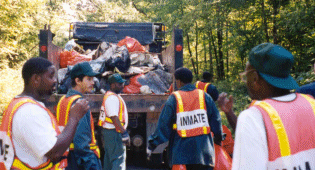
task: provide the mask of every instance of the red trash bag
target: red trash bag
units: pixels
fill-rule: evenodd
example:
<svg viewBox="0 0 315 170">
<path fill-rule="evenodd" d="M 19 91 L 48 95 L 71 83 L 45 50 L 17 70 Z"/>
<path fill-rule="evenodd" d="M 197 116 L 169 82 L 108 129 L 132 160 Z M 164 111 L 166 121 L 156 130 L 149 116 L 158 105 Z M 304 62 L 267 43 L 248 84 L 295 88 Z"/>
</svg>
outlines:
<svg viewBox="0 0 315 170">
<path fill-rule="evenodd" d="M 224 125 L 222 125 L 223 133 L 227 134 L 226 135 L 226 137 L 224 141 L 222 141 L 222 145 L 223 147 L 229 155 L 233 155 L 234 145 L 234 141 L 230 130 Z"/>
<path fill-rule="evenodd" d="M 63 68 L 67 67 L 69 65 L 74 65 L 81 62 L 88 61 L 92 60 L 92 58 L 85 55 L 79 53 L 75 51 L 62 51 L 60 54 L 59 58 L 60 60 L 60 67 Z"/>
<path fill-rule="evenodd" d="M 215 165 L 214 170 L 231 170 L 232 166 L 232 160 L 230 156 L 228 154 L 223 147 L 216 144 L 214 144 L 215 150 Z"/>
<path fill-rule="evenodd" d="M 123 90 L 123 93 L 130 94 L 139 94 L 140 92 L 140 88 L 142 85 L 136 80 L 141 76 L 145 74 L 139 74 L 130 78 L 130 82 L 129 85 L 126 85 Z"/>
<path fill-rule="evenodd" d="M 126 35 L 125 39 L 124 39 L 120 41 L 119 41 L 117 45 L 120 46 L 126 45 L 126 46 L 128 50 L 128 52 L 145 52 L 145 47 L 141 45 L 139 41 L 138 41 L 134 38 L 127 36 Z"/>
<path fill-rule="evenodd" d="M 140 92 L 140 87 L 137 86 L 133 84 L 129 84 L 129 85 L 124 86 L 123 93 L 128 94 L 139 94 Z"/>
</svg>

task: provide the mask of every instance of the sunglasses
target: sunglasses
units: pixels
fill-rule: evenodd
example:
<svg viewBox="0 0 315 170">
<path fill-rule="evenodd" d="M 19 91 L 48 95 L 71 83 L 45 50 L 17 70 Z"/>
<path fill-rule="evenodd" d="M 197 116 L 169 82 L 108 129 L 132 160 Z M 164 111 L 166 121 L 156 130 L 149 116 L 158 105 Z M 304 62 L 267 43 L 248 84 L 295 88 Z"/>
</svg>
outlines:
<svg viewBox="0 0 315 170">
<path fill-rule="evenodd" d="M 247 74 L 251 72 L 256 71 L 255 69 L 252 69 L 239 73 L 240 78 L 242 82 L 246 83 L 247 81 Z"/>
</svg>

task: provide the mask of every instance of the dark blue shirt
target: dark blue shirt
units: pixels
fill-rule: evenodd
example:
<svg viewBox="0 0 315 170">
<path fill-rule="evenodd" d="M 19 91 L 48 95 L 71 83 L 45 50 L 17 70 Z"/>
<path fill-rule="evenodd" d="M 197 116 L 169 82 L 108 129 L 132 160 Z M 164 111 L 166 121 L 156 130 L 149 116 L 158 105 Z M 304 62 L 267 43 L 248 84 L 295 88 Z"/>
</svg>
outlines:
<svg viewBox="0 0 315 170">
<path fill-rule="evenodd" d="M 69 153 L 67 170 L 98 170 L 102 169 L 100 160 L 92 150 L 90 150 L 90 144 L 92 139 L 91 128 L 91 123 L 90 125 L 91 120 L 90 109 L 80 120 L 77 126 L 76 132 L 73 140 L 74 146 L 74 150 L 70 151 Z M 73 89 L 70 89 L 67 93 L 66 97 L 72 96 L 75 95 L 79 95 L 84 96 L 79 92 Z"/>
<path fill-rule="evenodd" d="M 215 86 L 211 83 L 208 87 L 207 89 L 207 93 L 212 97 L 213 101 L 217 101 L 219 94 L 218 90 L 217 90 L 216 86 Z M 205 81 L 207 80 L 203 80 L 200 82 L 208 83 L 210 82 Z"/>
<path fill-rule="evenodd" d="M 315 82 L 308 84 L 302 86 L 297 89 L 296 90 L 297 93 L 308 94 L 314 97 L 315 99 Z"/>
<path fill-rule="evenodd" d="M 176 109 L 177 105 L 175 95 L 170 95 L 160 115 L 158 122 L 157 128 L 153 134 L 149 138 L 149 149 L 154 150 L 158 145 L 169 141 L 170 155 L 170 167 L 174 164 L 200 164 L 204 165 L 213 166 L 215 153 L 214 154 L 213 140 L 211 134 L 207 135 L 203 135 L 192 137 L 182 138 L 178 135 L 177 131 L 172 129 L 173 125 L 176 121 Z M 222 132 L 221 117 L 217 108 L 216 107 L 214 102 L 210 96 L 205 92 L 205 97 L 208 119 L 209 124 L 214 135 L 219 141 L 222 140 Z M 195 85 L 189 84 L 180 88 L 180 90 L 185 91 L 191 91 L 196 89 Z"/>
</svg>

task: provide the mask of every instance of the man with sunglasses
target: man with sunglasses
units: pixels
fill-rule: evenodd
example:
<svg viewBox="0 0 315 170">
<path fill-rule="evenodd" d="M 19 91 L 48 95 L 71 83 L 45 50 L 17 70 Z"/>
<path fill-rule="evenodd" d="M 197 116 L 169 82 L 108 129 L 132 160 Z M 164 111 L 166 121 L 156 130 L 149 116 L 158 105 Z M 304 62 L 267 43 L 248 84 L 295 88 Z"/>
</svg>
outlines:
<svg viewBox="0 0 315 170">
<path fill-rule="evenodd" d="M 233 170 L 244 169 L 253 169 L 257 170 L 262 169 L 309 169 L 315 166 L 315 100 L 309 96 L 296 93 L 291 93 L 290 90 L 295 89 L 299 87 L 295 80 L 290 76 L 290 71 L 293 65 L 294 61 L 293 55 L 281 46 L 269 43 L 263 43 L 253 48 L 249 55 L 249 61 L 246 65 L 245 72 L 241 74 L 246 84 L 248 92 L 251 98 L 256 101 L 247 109 L 241 112 L 237 122 L 233 160 Z M 233 101 L 225 96 L 219 96 L 223 98 L 219 108 L 224 108 L 224 112 L 232 112 Z"/>
<path fill-rule="evenodd" d="M 128 120 L 128 114 L 126 105 L 123 99 L 119 94 L 124 89 L 124 84 L 126 80 L 122 78 L 120 74 L 116 73 L 107 78 L 110 85 L 110 90 L 105 93 L 102 104 L 100 114 L 98 125 L 103 127 L 102 130 L 103 142 L 104 150 L 105 154 L 104 155 L 103 170 L 126 170 L 126 145 L 130 145 L 130 138 L 127 130 Z"/>
</svg>

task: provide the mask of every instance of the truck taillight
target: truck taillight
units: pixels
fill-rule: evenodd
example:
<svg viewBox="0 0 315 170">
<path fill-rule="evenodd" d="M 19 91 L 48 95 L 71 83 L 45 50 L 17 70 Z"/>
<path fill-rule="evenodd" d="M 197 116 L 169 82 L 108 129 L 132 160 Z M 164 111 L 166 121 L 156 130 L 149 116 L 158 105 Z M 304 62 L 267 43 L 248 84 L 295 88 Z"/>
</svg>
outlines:
<svg viewBox="0 0 315 170">
<path fill-rule="evenodd" d="M 182 45 L 176 45 L 176 47 L 175 47 L 177 52 L 183 51 L 181 50 L 183 49 Z"/>
<path fill-rule="evenodd" d="M 42 52 L 46 52 L 47 50 L 47 46 L 46 45 L 42 45 L 40 48 L 40 49 Z"/>
</svg>

